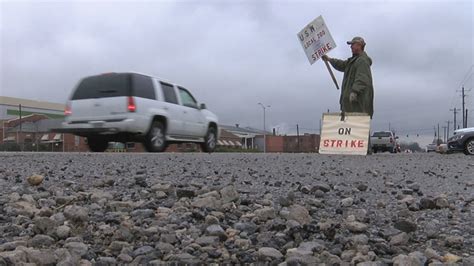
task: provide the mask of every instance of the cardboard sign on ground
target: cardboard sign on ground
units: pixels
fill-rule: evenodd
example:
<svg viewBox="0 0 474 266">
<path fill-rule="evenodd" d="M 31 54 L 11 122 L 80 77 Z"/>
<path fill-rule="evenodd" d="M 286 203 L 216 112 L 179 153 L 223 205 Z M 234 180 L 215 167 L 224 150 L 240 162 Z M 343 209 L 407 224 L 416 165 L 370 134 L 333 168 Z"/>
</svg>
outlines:
<svg viewBox="0 0 474 266">
<path fill-rule="evenodd" d="M 323 16 L 319 16 L 300 31 L 297 35 L 310 63 L 312 64 L 321 58 L 321 56 L 325 54 L 336 47 L 336 44 L 331 35 L 322 17 Z"/>
<path fill-rule="evenodd" d="M 368 150 L 370 126 L 370 116 L 360 113 L 346 113 L 343 121 L 341 121 L 341 113 L 325 113 L 323 115 L 320 148 L 319 153 L 324 154 L 360 155 L 366 155 Z"/>
</svg>

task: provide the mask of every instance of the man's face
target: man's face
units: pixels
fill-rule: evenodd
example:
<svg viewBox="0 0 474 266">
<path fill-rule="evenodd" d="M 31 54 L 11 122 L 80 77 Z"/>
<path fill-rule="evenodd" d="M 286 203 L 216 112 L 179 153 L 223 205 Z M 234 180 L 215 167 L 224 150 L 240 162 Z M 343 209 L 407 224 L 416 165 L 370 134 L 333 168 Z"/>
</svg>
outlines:
<svg viewBox="0 0 474 266">
<path fill-rule="evenodd" d="M 357 55 L 358 55 L 363 51 L 362 44 L 361 44 L 357 42 L 353 43 L 351 45 L 352 54 Z"/>
</svg>

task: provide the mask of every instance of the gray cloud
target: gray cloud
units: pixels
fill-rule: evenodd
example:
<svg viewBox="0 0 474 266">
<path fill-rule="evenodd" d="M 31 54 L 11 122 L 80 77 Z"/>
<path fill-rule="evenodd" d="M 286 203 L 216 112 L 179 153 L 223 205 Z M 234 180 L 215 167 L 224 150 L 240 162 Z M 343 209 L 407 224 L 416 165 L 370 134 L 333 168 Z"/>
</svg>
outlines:
<svg viewBox="0 0 474 266">
<path fill-rule="evenodd" d="M 280 132 L 293 133 L 297 123 L 306 131 L 318 130 L 321 113 L 327 110 L 338 111 L 339 92 L 335 89 L 322 61 L 310 66 L 295 34 L 317 15 L 323 15 L 338 46 L 329 56 L 347 58 L 351 52 L 344 42 L 356 35 L 362 35 L 367 41 L 367 52 L 374 59 L 373 70 L 376 99 L 373 129 L 386 129 L 389 122 L 402 134 L 432 134 L 431 129 L 434 124 L 453 118 L 448 109 L 461 105 L 456 92 L 467 70 L 473 63 L 473 5 L 471 1 L 445 2 L 410 1 L 398 2 L 321 2 L 243 1 L 226 2 L 212 1 L 191 1 L 175 2 L 152 1 L 148 2 L 42 2 L 1 2 L 1 73 L 0 94 L 4 95 L 60 102 L 65 102 L 75 84 L 81 77 L 104 72 L 129 70 L 152 74 L 189 87 L 197 97 L 217 113 L 223 123 L 261 127 L 262 112 L 257 103 L 262 102 L 272 105 L 268 113 L 268 126 L 279 126 Z M 472 88 L 472 77 L 466 81 L 467 88 Z M 474 110 L 473 100 L 469 98 L 468 107 Z M 342 74 L 337 73 L 338 81 L 342 81 Z M 474 124 L 473 114 L 469 124 Z"/>
</svg>

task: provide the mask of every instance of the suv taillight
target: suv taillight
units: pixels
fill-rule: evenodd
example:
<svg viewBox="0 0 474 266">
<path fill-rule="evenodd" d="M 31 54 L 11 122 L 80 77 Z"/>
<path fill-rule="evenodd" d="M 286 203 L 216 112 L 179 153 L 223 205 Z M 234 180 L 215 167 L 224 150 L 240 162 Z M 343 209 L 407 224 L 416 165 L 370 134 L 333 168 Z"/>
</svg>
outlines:
<svg viewBox="0 0 474 266">
<path fill-rule="evenodd" d="M 390 143 L 393 143 L 393 139 L 394 138 L 390 137 Z"/>
<path fill-rule="evenodd" d="M 136 107 L 134 99 L 132 96 L 130 96 L 128 97 L 127 108 L 129 112 L 134 112 L 136 111 Z"/>
<path fill-rule="evenodd" d="M 72 111 L 69 103 L 65 106 L 64 115 L 67 116 L 68 116 L 72 114 Z"/>
</svg>

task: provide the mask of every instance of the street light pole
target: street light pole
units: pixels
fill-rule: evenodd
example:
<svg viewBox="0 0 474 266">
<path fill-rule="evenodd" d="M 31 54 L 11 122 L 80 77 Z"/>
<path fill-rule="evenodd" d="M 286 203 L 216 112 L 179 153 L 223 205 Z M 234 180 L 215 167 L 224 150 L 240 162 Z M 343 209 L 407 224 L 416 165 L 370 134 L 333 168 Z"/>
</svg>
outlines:
<svg viewBox="0 0 474 266">
<path fill-rule="evenodd" d="M 260 103 L 257 104 L 260 105 L 261 105 L 263 109 L 263 129 L 264 143 L 263 150 L 264 148 L 264 153 L 266 153 L 266 108 L 272 107 L 269 105 L 265 106 L 264 104 Z"/>
</svg>

